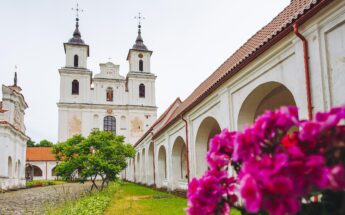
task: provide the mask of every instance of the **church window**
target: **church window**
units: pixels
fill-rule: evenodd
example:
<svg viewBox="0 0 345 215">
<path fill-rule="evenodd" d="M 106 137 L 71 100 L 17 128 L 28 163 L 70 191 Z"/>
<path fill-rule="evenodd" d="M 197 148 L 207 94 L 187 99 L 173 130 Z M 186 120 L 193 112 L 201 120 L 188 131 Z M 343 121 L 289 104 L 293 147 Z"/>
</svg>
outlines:
<svg viewBox="0 0 345 215">
<path fill-rule="evenodd" d="M 139 97 L 141 98 L 145 98 L 145 85 L 144 84 L 140 84 L 139 87 Z"/>
<path fill-rule="evenodd" d="M 12 168 L 12 158 L 10 157 L 8 157 L 8 177 L 11 178 L 12 176 L 13 171 Z"/>
<path fill-rule="evenodd" d="M 75 95 L 79 95 L 79 84 L 78 80 L 73 80 L 72 83 L 72 94 Z"/>
<path fill-rule="evenodd" d="M 108 87 L 106 91 L 106 101 L 113 101 L 113 89 L 110 87 Z"/>
<path fill-rule="evenodd" d="M 115 135 L 116 133 L 116 121 L 115 117 L 111 116 L 107 116 L 105 117 L 104 118 L 103 125 L 104 129 L 102 130 L 106 131 L 110 131 L 114 133 Z"/>
<path fill-rule="evenodd" d="M 142 73 L 143 69 L 143 60 L 139 60 L 139 71 L 141 71 Z"/>
<path fill-rule="evenodd" d="M 42 170 L 37 166 L 33 165 L 33 168 L 34 176 L 38 176 L 38 177 L 42 176 Z"/>
<path fill-rule="evenodd" d="M 78 67 L 79 58 L 78 55 L 74 55 L 74 67 Z"/>
</svg>

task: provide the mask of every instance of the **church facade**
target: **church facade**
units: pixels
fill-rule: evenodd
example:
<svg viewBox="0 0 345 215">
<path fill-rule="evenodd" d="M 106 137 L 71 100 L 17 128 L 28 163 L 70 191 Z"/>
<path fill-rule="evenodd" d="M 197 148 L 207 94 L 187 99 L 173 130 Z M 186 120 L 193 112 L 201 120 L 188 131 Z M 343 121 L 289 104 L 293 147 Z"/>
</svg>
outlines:
<svg viewBox="0 0 345 215">
<path fill-rule="evenodd" d="M 92 130 L 106 130 L 126 137 L 125 141 L 134 144 L 152 124 L 156 120 L 157 114 L 157 110 L 155 98 L 155 82 L 156 76 L 151 72 L 150 63 L 152 52 L 144 44 L 141 35 L 141 26 L 139 23 L 138 34 L 135 43 L 128 53 L 127 58 L 129 65 L 129 70 L 126 76 L 122 76 L 119 72 L 119 65 L 109 62 L 100 64 L 100 72 L 94 75 L 87 67 L 87 62 L 89 55 L 89 46 L 81 39 L 81 35 L 79 29 L 78 17 L 75 30 L 72 37 L 64 46 L 66 58 L 66 65 L 59 70 L 60 78 L 60 98 L 57 104 L 58 108 L 58 141 L 63 141 L 76 134 L 81 134 L 86 137 Z"/>
<path fill-rule="evenodd" d="M 122 177 L 130 181 L 165 188 L 169 190 L 186 189 L 189 180 L 195 177 L 200 177 L 207 170 L 206 157 L 209 140 L 223 129 L 236 130 L 241 130 L 248 124 L 253 123 L 257 116 L 261 114 L 266 110 L 275 109 L 281 106 L 293 105 L 298 107 L 300 119 L 312 118 L 316 112 L 329 110 L 333 107 L 345 105 L 345 0 L 292 0 L 288 6 L 271 21 L 246 42 L 184 100 L 176 99 L 172 104 L 144 135 L 135 144 L 136 154 L 135 158 L 129 159 L 127 169 L 122 173 Z"/>
<path fill-rule="evenodd" d="M 25 172 L 26 150 L 26 143 L 30 138 L 25 133 L 26 127 L 25 129 L 24 120 L 25 110 L 28 106 L 21 92 L 21 88 L 17 85 L 17 78 L 15 73 L 15 79 L 14 84 L 10 86 L 2 85 L 2 93 L 3 97 L 0 103 L 0 189 L 8 189 L 21 187 L 25 187 Z"/>
</svg>

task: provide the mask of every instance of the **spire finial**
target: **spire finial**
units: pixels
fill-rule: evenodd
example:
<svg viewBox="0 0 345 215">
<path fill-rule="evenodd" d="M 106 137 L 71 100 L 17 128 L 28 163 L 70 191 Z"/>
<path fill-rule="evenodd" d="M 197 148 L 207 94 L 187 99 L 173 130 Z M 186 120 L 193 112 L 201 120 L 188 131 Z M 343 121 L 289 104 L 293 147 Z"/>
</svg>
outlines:
<svg viewBox="0 0 345 215">
<path fill-rule="evenodd" d="M 75 43 L 84 44 L 84 42 L 81 38 L 81 34 L 79 30 L 79 14 L 80 12 L 84 12 L 84 10 L 79 8 L 79 4 L 77 3 L 75 8 L 71 8 L 76 12 L 76 27 L 73 33 L 73 38 L 72 38 L 68 41 L 71 43 Z"/>
<path fill-rule="evenodd" d="M 139 11 L 138 16 L 136 16 L 133 18 L 138 20 L 138 32 L 140 35 L 141 31 L 141 20 L 144 20 L 146 18 L 142 16 L 140 12 Z"/>
<path fill-rule="evenodd" d="M 15 65 L 15 69 L 14 80 L 14 86 L 17 86 L 17 65 Z"/>
</svg>

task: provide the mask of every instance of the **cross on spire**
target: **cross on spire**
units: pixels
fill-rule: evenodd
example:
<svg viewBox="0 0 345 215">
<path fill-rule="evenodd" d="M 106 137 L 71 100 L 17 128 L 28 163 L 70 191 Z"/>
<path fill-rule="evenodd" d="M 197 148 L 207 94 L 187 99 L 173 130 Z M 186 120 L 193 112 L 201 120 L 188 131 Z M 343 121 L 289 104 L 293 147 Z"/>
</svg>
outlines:
<svg viewBox="0 0 345 215">
<path fill-rule="evenodd" d="M 76 7 L 77 8 L 70 8 L 75 11 L 76 11 L 76 19 L 78 22 L 79 18 L 79 12 L 84 12 L 84 10 L 79 8 L 79 4 L 77 2 Z"/>
<path fill-rule="evenodd" d="M 142 16 L 141 17 L 141 13 L 139 11 L 138 16 L 136 16 L 133 18 L 138 20 L 138 26 L 140 29 L 141 25 L 141 20 L 144 20 L 146 18 Z"/>
</svg>

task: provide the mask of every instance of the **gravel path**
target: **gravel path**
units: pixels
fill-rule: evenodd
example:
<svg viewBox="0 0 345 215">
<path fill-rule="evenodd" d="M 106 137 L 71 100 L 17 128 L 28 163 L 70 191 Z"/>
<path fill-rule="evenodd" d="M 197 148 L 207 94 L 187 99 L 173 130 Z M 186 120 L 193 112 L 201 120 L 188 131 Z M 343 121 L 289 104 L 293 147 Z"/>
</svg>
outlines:
<svg viewBox="0 0 345 215">
<path fill-rule="evenodd" d="M 0 215 L 6 215 L 29 214 L 31 215 L 36 214 L 45 214 L 46 209 L 52 207 L 61 202 L 68 200 L 74 199 L 84 193 L 89 191 L 91 184 L 89 183 L 82 184 L 78 183 L 66 183 L 66 184 L 26 189 L 10 192 L 0 194 Z"/>
</svg>

